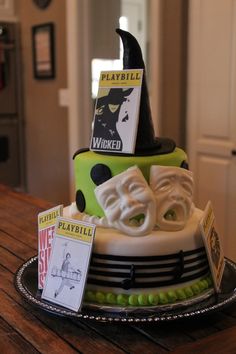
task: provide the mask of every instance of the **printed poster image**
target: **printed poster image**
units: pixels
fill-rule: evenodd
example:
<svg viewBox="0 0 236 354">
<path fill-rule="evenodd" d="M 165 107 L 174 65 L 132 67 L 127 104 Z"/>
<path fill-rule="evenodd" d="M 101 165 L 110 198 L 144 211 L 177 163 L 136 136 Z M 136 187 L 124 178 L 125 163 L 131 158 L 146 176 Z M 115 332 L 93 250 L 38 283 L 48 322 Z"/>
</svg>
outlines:
<svg viewBox="0 0 236 354">
<path fill-rule="evenodd" d="M 214 265 L 215 269 L 218 269 L 219 267 L 221 256 L 221 251 L 220 240 L 217 232 L 216 231 L 214 226 L 213 226 L 210 233 L 209 238 L 209 246 L 211 254 L 211 258 Z"/>
<path fill-rule="evenodd" d="M 215 217 L 212 205 L 209 200 L 206 207 L 201 221 L 200 222 L 200 227 L 207 254 L 212 277 L 214 285 L 216 291 L 219 292 L 222 278 L 225 266 L 225 262 L 223 250 L 220 238 L 216 230 L 215 223 Z"/>
<path fill-rule="evenodd" d="M 56 234 L 54 240 L 45 284 L 42 296 L 43 298 L 75 311 L 78 311 L 81 305 L 85 286 L 87 277 L 87 273 L 89 265 L 92 246 L 92 242 L 85 242 L 72 237 L 68 237 L 64 235 Z"/>
<path fill-rule="evenodd" d="M 100 84 L 96 103 L 93 126 L 93 131 L 91 141 L 91 150 L 98 151 L 106 151 L 124 153 L 133 153 L 135 148 L 136 139 L 140 104 L 140 98 L 142 78 L 142 70 L 141 72 L 137 70 L 133 73 L 128 70 L 120 73 L 118 72 L 101 72 Z M 127 80 L 112 80 L 114 74 L 121 75 L 129 75 Z M 135 78 L 134 82 L 130 81 L 131 76 Z M 130 75 L 134 73 L 134 77 Z"/>
<path fill-rule="evenodd" d="M 78 285 L 81 279 L 82 275 L 81 269 L 80 271 L 79 266 L 77 261 L 76 263 L 73 256 L 72 258 L 72 252 L 70 248 L 73 246 L 71 244 L 69 249 L 68 244 L 68 242 L 66 242 L 61 245 L 63 249 L 63 255 L 61 261 L 61 263 L 58 267 L 58 261 L 57 263 L 52 265 L 51 272 L 51 276 L 53 277 L 60 278 L 59 283 L 54 293 L 54 297 L 56 298 L 58 296 L 62 293 L 67 291 L 66 288 L 70 289 L 68 290 L 73 290 L 75 287 L 77 283 Z"/>
<path fill-rule="evenodd" d="M 222 278 L 225 266 L 225 261 L 223 252 L 219 236 L 215 228 L 214 224 L 213 224 L 208 235 L 207 234 L 206 240 L 208 256 L 208 261 L 209 259 L 210 266 L 212 273 L 213 280 L 217 293 L 220 289 L 220 285 Z"/>
</svg>

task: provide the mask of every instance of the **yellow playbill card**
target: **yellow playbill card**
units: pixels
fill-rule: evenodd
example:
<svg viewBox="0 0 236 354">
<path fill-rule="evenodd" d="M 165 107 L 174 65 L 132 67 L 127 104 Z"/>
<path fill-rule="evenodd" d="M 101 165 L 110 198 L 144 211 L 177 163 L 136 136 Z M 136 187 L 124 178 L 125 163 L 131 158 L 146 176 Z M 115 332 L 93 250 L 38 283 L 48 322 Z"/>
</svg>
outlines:
<svg viewBox="0 0 236 354">
<path fill-rule="evenodd" d="M 48 267 L 49 260 L 51 252 L 51 247 L 54 235 L 56 220 L 57 222 L 57 217 L 61 216 L 63 212 L 63 205 L 59 205 L 43 212 L 39 213 L 38 218 L 38 288 L 43 289 Z"/>
<path fill-rule="evenodd" d="M 215 289 L 218 293 L 219 291 L 225 265 L 225 260 L 220 238 L 216 230 L 215 221 L 215 216 L 213 210 L 212 204 L 209 200 L 206 207 L 202 218 L 200 222 L 200 227 L 207 254 L 213 280 Z"/>
</svg>

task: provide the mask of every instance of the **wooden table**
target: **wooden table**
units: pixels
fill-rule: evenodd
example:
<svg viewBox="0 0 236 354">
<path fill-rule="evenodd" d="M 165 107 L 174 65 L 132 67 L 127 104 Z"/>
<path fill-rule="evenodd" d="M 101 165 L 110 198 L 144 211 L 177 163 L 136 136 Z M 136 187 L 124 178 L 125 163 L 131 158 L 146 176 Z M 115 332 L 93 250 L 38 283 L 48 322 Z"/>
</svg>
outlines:
<svg viewBox="0 0 236 354">
<path fill-rule="evenodd" d="M 236 353 L 236 304 L 231 305 L 222 311 L 206 316 L 189 320 L 182 320 L 177 322 L 124 324 L 120 323 L 104 323 L 88 320 L 74 320 L 67 318 L 54 316 L 27 303 L 15 289 L 14 284 L 14 275 L 18 268 L 31 257 L 37 254 L 37 214 L 54 205 L 26 194 L 17 192 L 7 187 L 0 185 L 0 353 L 65 353 L 140 353 L 164 353 L 170 351 L 177 353 Z"/>
</svg>

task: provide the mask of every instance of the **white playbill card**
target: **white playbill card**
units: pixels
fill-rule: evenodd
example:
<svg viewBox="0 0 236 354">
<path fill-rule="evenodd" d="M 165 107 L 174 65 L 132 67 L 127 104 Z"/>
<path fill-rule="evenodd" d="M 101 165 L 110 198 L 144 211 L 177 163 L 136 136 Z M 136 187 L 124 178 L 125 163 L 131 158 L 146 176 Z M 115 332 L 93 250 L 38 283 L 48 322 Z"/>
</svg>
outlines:
<svg viewBox="0 0 236 354">
<path fill-rule="evenodd" d="M 224 270 L 225 264 L 224 254 L 223 251 L 219 236 L 216 230 L 215 223 L 215 216 L 213 210 L 212 204 L 209 200 L 205 209 L 204 214 L 200 223 L 200 227 L 207 254 L 210 267 L 214 284 L 215 290 L 219 292 L 222 278 Z"/>
<path fill-rule="evenodd" d="M 44 288 L 42 295 L 42 298 L 58 304 L 72 310 L 77 311 L 81 308 L 82 302 L 89 266 L 95 232 L 95 225 L 75 220 L 60 217 L 57 221 L 50 260 Z"/>
<path fill-rule="evenodd" d="M 136 142 L 137 131 L 139 120 L 140 99 L 143 74 L 143 69 L 131 69 L 133 70 L 111 71 L 102 71 L 100 77 L 98 94 L 96 102 L 91 142 L 90 149 L 96 151 L 103 151 L 115 153 L 134 153 Z"/>
</svg>

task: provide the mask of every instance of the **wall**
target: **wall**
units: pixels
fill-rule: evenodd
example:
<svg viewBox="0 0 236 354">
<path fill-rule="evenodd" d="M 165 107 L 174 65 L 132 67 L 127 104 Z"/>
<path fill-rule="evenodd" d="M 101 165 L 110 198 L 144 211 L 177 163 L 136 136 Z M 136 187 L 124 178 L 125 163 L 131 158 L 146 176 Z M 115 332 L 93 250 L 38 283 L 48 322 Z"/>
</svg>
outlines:
<svg viewBox="0 0 236 354">
<path fill-rule="evenodd" d="M 21 25 L 22 57 L 23 65 L 22 71 L 24 86 L 24 107 L 25 121 L 26 143 L 26 169 L 27 189 L 29 193 L 46 199 L 53 202 L 66 204 L 69 200 L 68 161 L 67 111 L 67 109 L 59 106 L 58 97 L 58 89 L 67 87 L 66 62 L 66 34 L 65 11 L 65 0 L 57 0 L 52 1 L 48 8 L 44 10 L 39 9 L 32 0 L 22 0 L 17 3 L 18 7 L 17 11 Z M 53 21 L 55 25 L 56 78 L 48 80 L 37 80 L 33 77 L 32 48 L 31 30 L 33 25 L 41 24 Z"/>
<path fill-rule="evenodd" d="M 115 33 L 115 29 L 119 27 L 120 7 L 120 0 L 90 0 L 91 18 L 90 22 L 91 26 L 91 40 L 93 44 L 91 47 L 91 57 L 96 58 L 115 59 L 119 58 L 119 36 Z"/>
<path fill-rule="evenodd" d="M 188 8 L 188 1 L 184 0 L 166 0 L 164 1 L 160 0 L 161 8 L 161 43 L 160 48 L 161 54 L 161 69 L 160 78 L 161 82 L 160 86 L 161 94 L 161 106 L 160 110 L 161 120 L 161 136 L 167 136 L 175 140 L 177 145 L 185 149 L 185 140 L 186 130 L 185 126 L 186 116 L 186 86 L 187 64 L 187 30 Z M 152 37 L 150 41 L 154 40 Z"/>
</svg>

